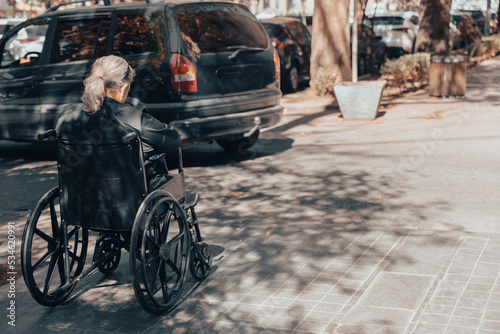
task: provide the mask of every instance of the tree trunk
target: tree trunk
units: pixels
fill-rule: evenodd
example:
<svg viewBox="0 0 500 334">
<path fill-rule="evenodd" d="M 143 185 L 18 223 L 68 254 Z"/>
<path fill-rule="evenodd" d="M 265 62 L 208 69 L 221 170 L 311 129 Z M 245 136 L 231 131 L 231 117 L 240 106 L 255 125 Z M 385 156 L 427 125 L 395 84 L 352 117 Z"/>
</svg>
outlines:
<svg viewBox="0 0 500 334">
<path fill-rule="evenodd" d="M 349 35 L 349 0 L 315 0 L 314 6 L 311 63 L 310 73 L 311 75 L 311 86 L 315 89 L 318 94 L 333 93 L 333 86 L 342 81 L 351 81 L 351 69 Z"/>
<path fill-rule="evenodd" d="M 453 0 L 421 0 L 422 10 L 420 14 L 419 25 L 420 27 L 415 46 L 415 50 L 419 52 L 446 52 L 450 50 L 449 39 L 449 26 L 451 2 Z"/>
</svg>

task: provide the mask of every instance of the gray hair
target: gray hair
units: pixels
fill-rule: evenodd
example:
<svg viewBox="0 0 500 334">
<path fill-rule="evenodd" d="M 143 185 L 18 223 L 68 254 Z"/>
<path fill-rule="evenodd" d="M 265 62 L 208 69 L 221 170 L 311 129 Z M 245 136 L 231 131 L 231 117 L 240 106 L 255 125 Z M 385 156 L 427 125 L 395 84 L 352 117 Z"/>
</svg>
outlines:
<svg viewBox="0 0 500 334">
<path fill-rule="evenodd" d="M 118 90 L 126 83 L 130 84 L 135 76 L 135 72 L 130 66 L 125 59 L 112 55 L 102 57 L 96 60 L 91 69 L 90 75 L 84 80 L 84 92 L 81 98 L 84 104 L 83 109 L 90 115 L 96 113 L 102 106 L 107 88 L 113 90 Z"/>
</svg>

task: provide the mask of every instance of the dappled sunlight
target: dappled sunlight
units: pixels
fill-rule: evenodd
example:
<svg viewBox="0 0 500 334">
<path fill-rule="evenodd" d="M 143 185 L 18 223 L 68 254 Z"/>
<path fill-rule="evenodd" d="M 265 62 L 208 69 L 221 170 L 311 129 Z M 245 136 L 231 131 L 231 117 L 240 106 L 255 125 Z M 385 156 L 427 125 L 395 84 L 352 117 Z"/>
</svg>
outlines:
<svg viewBox="0 0 500 334">
<path fill-rule="evenodd" d="M 54 162 L 50 161 L 38 161 L 34 162 L 30 162 L 18 165 L 17 163 L 15 167 L 5 170 L 6 176 L 24 175 L 28 175 L 32 174 L 37 175 L 49 174 L 53 174 L 57 175 L 57 171 L 54 167 Z"/>
</svg>

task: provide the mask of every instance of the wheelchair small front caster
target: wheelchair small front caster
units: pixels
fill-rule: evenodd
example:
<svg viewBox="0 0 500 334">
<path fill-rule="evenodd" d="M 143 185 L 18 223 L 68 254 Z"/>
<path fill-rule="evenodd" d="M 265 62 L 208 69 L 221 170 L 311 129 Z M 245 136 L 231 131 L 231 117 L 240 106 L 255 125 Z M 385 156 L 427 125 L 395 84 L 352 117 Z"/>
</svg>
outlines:
<svg viewBox="0 0 500 334">
<path fill-rule="evenodd" d="M 201 243 L 192 247 L 192 258 L 190 262 L 190 270 L 193 277 L 198 280 L 201 280 L 205 278 L 210 274 L 211 268 L 213 261 L 213 256 L 212 251 L 209 245 L 205 243 Z"/>
<path fill-rule="evenodd" d="M 109 275 L 113 273 L 117 268 L 120 262 L 121 256 L 121 249 L 117 248 L 115 244 L 111 238 L 107 237 L 101 237 L 96 244 L 94 253 L 99 255 L 99 259 L 105 256 L 111 252 L 115 252 L 109 259 L 98 266 L 98 270 L 105 275 Z"/>
</svg>

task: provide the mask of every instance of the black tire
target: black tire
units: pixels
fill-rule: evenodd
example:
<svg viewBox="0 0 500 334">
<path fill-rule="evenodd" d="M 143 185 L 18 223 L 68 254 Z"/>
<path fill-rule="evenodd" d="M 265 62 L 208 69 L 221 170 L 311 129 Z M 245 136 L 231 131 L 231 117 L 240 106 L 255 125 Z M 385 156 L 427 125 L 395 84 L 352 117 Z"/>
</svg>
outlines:
<svg viewBox="0 0 500 334">
<path fill-rule="evenodd" d="M 367 61 L 365 57 L 360 57 L 359 61 L 358 70 L 358 74 L 359 76 L 364 75 L 367 71 Z"/>
<path fill-rule="evenodd" d="M 105 275 L 110 275 L 116 270 L 119 265 L 121 257 L 121 248 L 118 247 L 109 236 L 101 236 L 96 243 L 95 249 L 94 253 L 98 253 L 100 258 L 111 252 L 114 252 L 114 255 L 109 259 L 103 263 L 98 266 L 98 270 Z"/>
<path fill-rule="evenodd" d="M 243 137 L 243 135 L 240 135 L 234 138 L 227 138 L 219 139 L 215 142 L 224 149 L 229 152 L 235 153 L 236 152 L 242 152 L 252 147 L 258 140 L 260 132 L 257 129 L 251 136 L 247 137 Z"/>
<path fill-rule="evenodd" d="M 176 306 L 181 294 L 186 279 L 191 245 L 190 234 L 184 210 L 175 199 L 166 192 L 161 190 L 157 190 L 150 194 L 141 205 L 135 219 L 131 237 L 130 256 L 130 267 L 132 278 L 132 283 L 136 297 L 143 308 L 148 312 L 154 314 L 162 314 Z"/>
<path fill-rule="evenodd" d="M 68 282 L 65 275 L 66 263 L 64 237 L 64 232 L 61 220 L 59 206 L 59 188 L 55 187 L 42 197 L 31 213 L 25 227 L 22 240 L 21 257 L 23 277 L 32 296 L 39 304 L 47 306 L 55 306 L 66 300 L 74 288 L 75 284 L 63 294 L 54 291 Z M 80 274 L 83 270 L 87 253 L 88 241 L 88 230 L 78 227 L 68 226 L 68 243 L 70 279 Z"/>
<path fill-rule="evenodd" d="M 298 90 L 299 82 L 299 71 L 297 65 L 293 64 L 288 74 L 284 79 L 283 84 L 283 91 L 284 91 L 288 93 L 293 93 L 297 91 Z"/>
<path fill-rule="evenodd" d="M 200 243 L 197 247 L 193 247 L 192 250 L 190 265 L 190 271 L 192 275 L 195 279 L 200 280 L 205 279 L 210 273 L 213 262 L 213 254 L 211 249 L 209 245 L 205 243 Z"/>
</svg>

